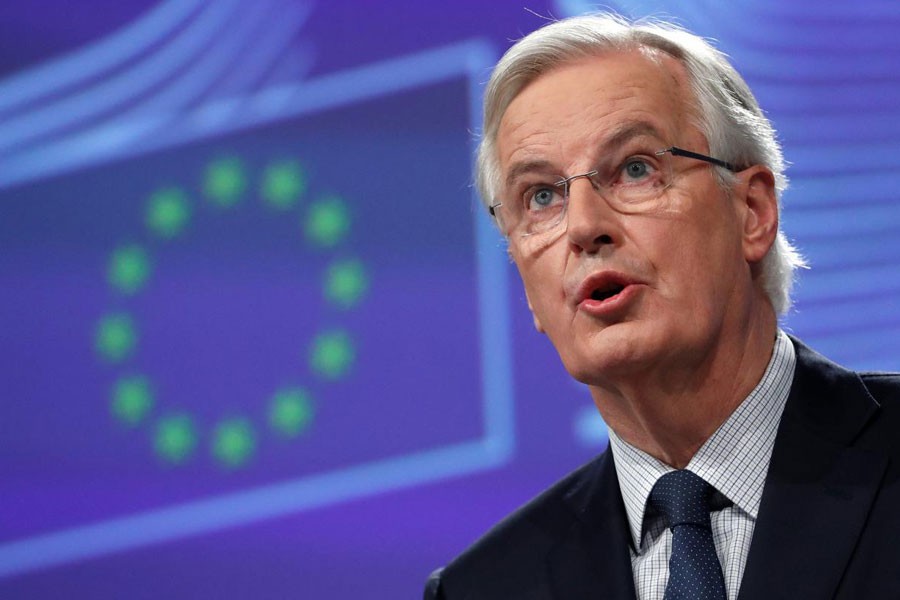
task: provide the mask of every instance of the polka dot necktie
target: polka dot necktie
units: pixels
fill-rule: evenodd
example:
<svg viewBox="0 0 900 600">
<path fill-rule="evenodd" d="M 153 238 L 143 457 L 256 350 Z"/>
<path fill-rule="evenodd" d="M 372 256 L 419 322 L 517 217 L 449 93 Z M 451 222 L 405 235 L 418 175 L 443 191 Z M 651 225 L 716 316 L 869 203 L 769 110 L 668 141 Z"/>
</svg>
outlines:
<svg viewBox="0 0 900 600">
<path fill-rule="evenodd" d="M 649 504 L 665 517 L 673 534 L 672 550 L 669 562 L 669 577 L 663 600 L 695 599 L 700 600 L 726 600 L 726 593 L 722 571 L 716 552 L 712 536 L 710 516 L 710 499 L 714 491 L 713 487 L 691 471 L 677 470 L 666 474 L 657 481 L 650 494 Z"/>
</svg>

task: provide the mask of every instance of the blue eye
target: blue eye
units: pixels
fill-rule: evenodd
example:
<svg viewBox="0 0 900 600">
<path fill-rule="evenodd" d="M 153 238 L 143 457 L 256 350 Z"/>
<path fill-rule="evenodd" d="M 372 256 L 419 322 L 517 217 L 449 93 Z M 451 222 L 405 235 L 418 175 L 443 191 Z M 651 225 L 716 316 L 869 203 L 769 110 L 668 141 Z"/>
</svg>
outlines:
<svg viewBox="0 0 900 600">
<path fill-rule="evenodd" d="M 547 208 L 562 201 L 562 197 L 558 189 L 551 187 L 541 187 L 536 189 L 531 193 L 526 196 L 528 210 L 539 211 Z"/>
<path fill-rule="evenodd" d="M 627 161 L 623 169 L 625 178 L 632 180 L 639 180 L 649 175 L 650 167 L 645 160 L 635 158 Z"/>
</svg>

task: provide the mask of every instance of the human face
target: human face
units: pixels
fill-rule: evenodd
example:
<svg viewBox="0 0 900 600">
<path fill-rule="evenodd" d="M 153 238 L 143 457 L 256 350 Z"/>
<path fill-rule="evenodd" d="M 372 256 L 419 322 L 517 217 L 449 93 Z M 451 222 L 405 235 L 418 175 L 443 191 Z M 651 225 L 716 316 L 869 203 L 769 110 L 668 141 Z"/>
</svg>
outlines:
<svg viewBox="0 0 900 600">
<path fill-rule="evenodd" d="M 571 181 L 566 219 L 554 237 L 510 235 L 509 249 L 521 275 L 537 328 L 549 336 L 567 369 L 577 380 L 608 387 L 626 379 L 703 363 L 720 344 L 738 343 L 737 331 L 753 296 L 751 275 L 742 244 L 742 211 L 717 182 L 710 165 L 678 156 L 671 161 L 674 178 L 664 192 L 660 210 L 630 213 L 619 209 L 597 192 L 586 178 Z M 555 182 L 575 174 L 588 173 L 636 139 L 650 152 L 674 145 L 708 154 L 706 138 L 693 124 L 689 108 L 692 96 L 681 64 L 669 56 L 633 51 L 611 53 L 567 64 L 537 78 L 512 101 L 501 120 L 497 140 L 504 202 L 511 201 L 530 185 Z"/>
</svg>

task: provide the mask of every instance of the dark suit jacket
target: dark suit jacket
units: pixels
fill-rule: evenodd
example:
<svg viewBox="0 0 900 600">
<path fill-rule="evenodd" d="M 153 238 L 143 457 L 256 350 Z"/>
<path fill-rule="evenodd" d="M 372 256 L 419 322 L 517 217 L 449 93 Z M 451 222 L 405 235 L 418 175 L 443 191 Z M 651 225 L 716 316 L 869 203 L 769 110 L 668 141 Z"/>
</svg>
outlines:
<svg viewBox="0 0 900 600">
<path fill-rule="evenodd" d="M 900 598 L 900 455 L 900 374 L 859 374 L 843 369 L 793 339 L 797 353 L 796 373 L 778 432 L 740 592 L 740 599 L 821 599 Z M 612 458 L 608 450 L 512 514 L 428 581 L 425 600 L 535 600 L 626 599 L 635 597 L 630 561 L 627 522 Z"/>
</svg>

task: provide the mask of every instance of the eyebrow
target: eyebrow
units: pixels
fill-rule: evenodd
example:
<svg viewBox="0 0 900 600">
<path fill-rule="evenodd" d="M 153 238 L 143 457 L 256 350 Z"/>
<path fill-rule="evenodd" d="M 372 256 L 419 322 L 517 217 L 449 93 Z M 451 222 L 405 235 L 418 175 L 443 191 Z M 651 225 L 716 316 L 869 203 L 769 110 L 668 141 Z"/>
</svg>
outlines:
<svg viewBox="0 0 900 600">
<path fill-rule="evenodd" d="M 544 160 L 531 160 L 529 161 L 522 161 L 515 163 L 505 180 L 506 187 L 511 187 L 516 180 L 522 175 L 534 172 L 552 172 L 555 168 L 550 161 Z"/>
<path fill-rule="evenodd" d="M 658 129 L 652 124 L 646 121 L 638 120 L 633 120 L 620 123 L 605 135 L 598 148 L 602 150 L 607 148 L 620 146 L 632 139 L 644 135 L 650 135 L 661 139 L 662 137 Z M 552 172 L 557 169 L 549 160 L 527 160 L 514 163 L 505 179 L 505 186 L 510 188 L 521 175 L 536 172 Z M 560 179 L 565 178 L 560 174 Z"/>
<path fill-rule="evenodd" d="M 624 121 L 611 131 L 599 146 L 601 149 L 605 148 L 621 146 L 628 141 L 636 137 L 649 135 L 662 140 L 662 134 L 654 125 L 646 121 Z"/>
</svg>

